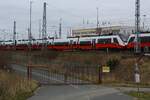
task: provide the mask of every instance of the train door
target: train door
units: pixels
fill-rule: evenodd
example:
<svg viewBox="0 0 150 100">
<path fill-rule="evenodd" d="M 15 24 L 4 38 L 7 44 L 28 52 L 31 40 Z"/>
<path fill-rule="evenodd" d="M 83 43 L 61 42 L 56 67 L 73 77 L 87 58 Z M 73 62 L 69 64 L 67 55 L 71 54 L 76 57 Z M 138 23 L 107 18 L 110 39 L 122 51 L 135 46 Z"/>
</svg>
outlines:
<svg viewBox="0 0 150 100">
<path fill-rule="evenodd" d="M 80 45 L 79 47 L 80 41 L 80 37 L 78 37 L 76 45 L 77 50 L 78 49 L 80 49 Z"/>
<path fill-rule="evenodd" d="M 95 50 L 96 48 L 96 39 L 92 39 L 92 49 Z"/>
<path fill-rule="evenodd" d="M 72 50 L 74 49 L 74 41 L 72 40 L 70 40 L 69 48 Z"/>
</svg>

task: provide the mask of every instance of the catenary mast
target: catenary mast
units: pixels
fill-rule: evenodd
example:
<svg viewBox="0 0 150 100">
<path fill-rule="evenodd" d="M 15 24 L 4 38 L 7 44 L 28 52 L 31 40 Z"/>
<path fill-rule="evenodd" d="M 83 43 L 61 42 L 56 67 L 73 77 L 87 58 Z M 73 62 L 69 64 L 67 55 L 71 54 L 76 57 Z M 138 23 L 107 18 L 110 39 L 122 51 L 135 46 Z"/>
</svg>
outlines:
<svg viewBox="0 0 150 100">
<path fill-rule="evenodd" d="M 44 1 L 44 6 L 43 15 L 43 19 L 42 32 L 42 36 L 43 44 L 47 44 L 46 43 L 47 37 L 47 24 L 46 11 L 46 7 L 47 3 L 45 2 Z M 45 46 L 46 46 L 47 45 L 45 45 Z"/>
<path fill-rule="evenodd" d="M 140 31 L 140 0 L 136 0 L 136 4 L 135 17 L 135 29 L 136 35 L 135 48 L 135 53 L 140 53 L 141 52 L 140 45 L 140 41 L 139 37 Z"/>
</svg>

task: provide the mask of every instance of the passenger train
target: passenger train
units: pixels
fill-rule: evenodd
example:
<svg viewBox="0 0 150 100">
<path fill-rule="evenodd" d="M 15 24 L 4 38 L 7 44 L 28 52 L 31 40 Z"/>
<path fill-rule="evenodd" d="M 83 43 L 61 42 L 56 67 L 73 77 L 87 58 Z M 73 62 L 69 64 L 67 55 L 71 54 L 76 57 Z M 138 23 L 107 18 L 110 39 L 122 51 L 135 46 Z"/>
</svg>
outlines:
<svg viewBox="0 0 150 100">
<path fill-rule="evenodd" d="M 31 44 L 28 39 L 16 40 L 15 42 L 12 40 L 4 41 L 0 41 L 0 50 L 14 50 L 12 49 L 19 50 L 28 50 L 30 46 L 32 50 L 41 50 L 43 46 L 43 45 L 47 47 L 48 50 L 65 51 L 85 50 L 97 50 L 108 49 L 123 50 L 134 49 L 135 42 L 136 40 L 136 36 L 135 34 L 131 34 L 128 39 L 127 42 L 123 41 L 123 39 L 118 35 L 104 35 L 88 37 L 72 37 L 64 39 L 58 39 L 50 38 L 45 40 L 39 39 L 32 39 Z M 150 33 L 141 33 L 143 34 L 139 34 L 140 46 L 143 49 L 149 49 L 150 47 Z"/>
<path fill-rule="evenodd" d="M 137 40 L 141 43 L 139 45 L 143 51 L 144 50 L 149 51 L 150 47 L 150 33 L 145 33 L 143 34 L 139 34 L 139 39 Z M 136 38 L 137 39 L 135 34 L 131 34 L 133 35 L 130 35 L 126 44 L 126 48 L 132 50 L 133 50 L 136 42 Z"/>
</svg>

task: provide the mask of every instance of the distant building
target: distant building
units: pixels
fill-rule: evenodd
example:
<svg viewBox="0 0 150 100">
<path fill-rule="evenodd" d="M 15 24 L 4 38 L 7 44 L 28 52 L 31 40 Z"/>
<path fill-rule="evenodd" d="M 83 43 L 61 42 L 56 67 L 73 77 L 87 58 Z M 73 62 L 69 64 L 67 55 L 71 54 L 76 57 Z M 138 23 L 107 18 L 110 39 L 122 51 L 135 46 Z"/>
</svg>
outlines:
<svg viewBox="0 0 150 100">
<path fill-rule="evenodd" d="M 131 26 L 112 26 L 108 27 L 102 27 L 98 29 L 96 28 L 92 28 L 80 29 L 76 29 L 72 30 L 72 35 L 73 37 L 78 36 L 80 37 L 85 36 L 99 35 L 102 34 L 120 34 L 128 36 L 129 35 L 133 33 L 135 29 L 135 27 Z"/>
</svg>

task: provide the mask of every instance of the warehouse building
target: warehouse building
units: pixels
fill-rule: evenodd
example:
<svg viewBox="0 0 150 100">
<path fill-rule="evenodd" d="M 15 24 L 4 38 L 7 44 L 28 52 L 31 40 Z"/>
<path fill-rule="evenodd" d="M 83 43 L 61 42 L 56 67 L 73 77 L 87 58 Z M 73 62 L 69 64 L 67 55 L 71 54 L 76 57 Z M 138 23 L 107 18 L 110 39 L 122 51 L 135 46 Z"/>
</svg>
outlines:
<svg viewBox="0 0 150 100">
<path fill-rule="evenodd" d="M 78 29 L 73 29 L 72 31 L 72 35 L 73 37 L 80 36 L 78 37 L 87 36 L 93 36 L 97 35 L 110 34 L 120 34 L 128 36 L 129 35 L 133 33 L 135 29 L 135 27 L 131 26 L 111 26 L 109 27 L 103 27 L 96 29 L 98 28 L 92 28 Z"/>
</svg>

